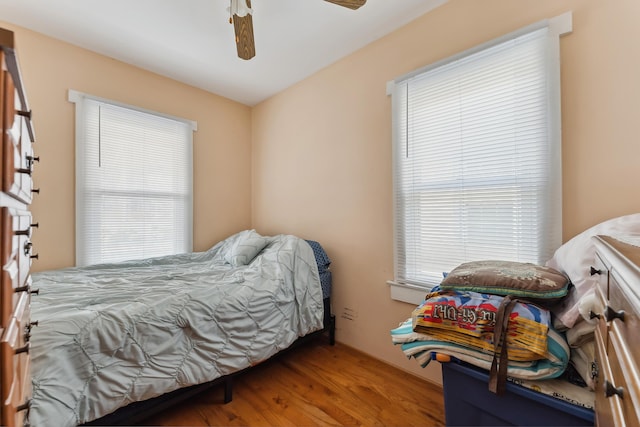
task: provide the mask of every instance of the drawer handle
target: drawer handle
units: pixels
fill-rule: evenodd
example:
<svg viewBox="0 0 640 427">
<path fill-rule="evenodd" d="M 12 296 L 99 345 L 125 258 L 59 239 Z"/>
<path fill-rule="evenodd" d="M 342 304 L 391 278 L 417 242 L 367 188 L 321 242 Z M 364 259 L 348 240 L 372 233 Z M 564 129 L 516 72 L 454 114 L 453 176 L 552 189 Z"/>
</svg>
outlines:
<svg viewBox="0 0 640 427">
<path fill-rule="evenodd" d="M 24 403 L 16 407 L 16 411 L 20 412 L 21 411 L 27 410 L 30 408 L 31 404 L 31 399 L 27 399 Z"/>
<path fill-rule="evenodd" d="M 611 321 L 617 318 L 624 322 L 625 318 L 625 310 L 615 311 L 611 306 L 607 306 L 605 314 L 605 317 L 607 321 Z"/>
<path fill-rule="evenodd" d="M 32 242 L 26 242 L 24 246 L 24 253 L 26 257 L 27 255 L 32 259 L 39 259 L 39 255 L 38 254 L 30 255 L 31 249 L 33 245 Z"/>
<path fill-rule="evenodd" d="M 22 347 L 15 350 L 15 354 L 28 353 L 30 349 L 30 343 L 26 343 L 26 345 Z"/>
<path fill-rule="evenodd" d="M 23 292 L 29 292 L 30 294 L 34 294 L 39 295 L 39 288 L 37 289 L 31 289 L 31 288 L 28 284 L 27 286 L 23 286 L 14 288 L 14 292 L 16 293 Z"/>
<path fill-rule="evenodd" d="M 29 168 L 16 168 L 15 171 L 16 173 L 20 173 L 30 175 L 32 174 L 32 170 Z"/>
<path fill-rule="evenodd" d="M 38 194 L 40 193 L 40 189 L 38 188 L 34 189 L 31 189 L 32 194 L 33 193 L 37 193 Z"/>
<path fill-rule="evenodd" d="M 23 110 L 16 110 L 16 114 L 20 116 L 24 117 L 30 120 L 31 120 L 32 116 L 32 112 L 31 110 L 27 111 Z"/>
<path fill-rule="evenodd" d="M 599 275 L 603 273 L 603 271 L 595 268 L 592 265 L 590 268 L 590 275 L 592 276 L 597 274 Z"/>
<path fill-rule="evenodd" d="M 24 333 L 25 342 L 27 342 L 29 341 L 31 337 L 31 333 L 32 329 L 34 326 L 38 326 L 38 322 L 36 320 L 35 322 L 31 322 L 25 326 L 25 335 Z"/>
<path fill-rule="evenodd" d="M 16 235 L 22 235 L 31 236 L 32 227 L 33 228 L 39 228 L 39 223 L 33 223 L 35 224 L 30 224 L 29 228 L 28 228 L 24 230 L 18 230 L 13 233 Z"/>
<path fill-rule="evenodd" d="M 29 164 L 33 164 L 35 162 L 40 162 L 40 157 L 38 156 L 34 156 L 28 155 L 25 157 Z"/>
<path fill-rule="evenodd" d="M 598 318 L 596 319 L 601 319 L 601 315 L 596 313 L 591 310 L 589 312 L 589 318 L 591 319 Z"/>
<path fill-rule="evenodd" d="M 624 392 L 624 388 L 622 387 L 615 387 L 612 383 L 607 380 L 606 380 L 604 386 L 605 384 L 605 397 L 608 398 L 614 396 L 612 395 L 616 395 L 623 399 Z"/>
<path fill-rule="evenodd" d="M 596 379 L 597 378 L 599 374 L 599 370 L 598 365 L 596 361 L 593 361 L 591 364 L 591 373 L 590 375 L 592 379 Z"/>
<path fill-rule="evenodd" d="M 32 229 L 28 228 L 25 230 L 18 230 L 13 233 L 16 235 L 21 235 L 30 236 L 31 232 L 31 230 Z"/>
</svg>

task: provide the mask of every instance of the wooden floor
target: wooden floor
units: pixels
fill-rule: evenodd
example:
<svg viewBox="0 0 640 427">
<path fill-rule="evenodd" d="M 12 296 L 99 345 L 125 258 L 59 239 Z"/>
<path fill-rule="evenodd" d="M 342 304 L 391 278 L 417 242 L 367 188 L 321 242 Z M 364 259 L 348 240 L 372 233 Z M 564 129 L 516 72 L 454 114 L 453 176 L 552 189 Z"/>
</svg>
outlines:
<svg viewBox="0 0 640 427">
<path fill-rule="evenodd" d="M 173 426 L 416 426 L 444 426 L 444 406 L 441 388 L 379 361 L 340 343 L 330 346 L 326 337 L 320 337 L 235 377 L 232 402 L 223 404 L 223 386 L 216 386 L 188 401 L 146 420 L 142 425 Z"/>
</svg>

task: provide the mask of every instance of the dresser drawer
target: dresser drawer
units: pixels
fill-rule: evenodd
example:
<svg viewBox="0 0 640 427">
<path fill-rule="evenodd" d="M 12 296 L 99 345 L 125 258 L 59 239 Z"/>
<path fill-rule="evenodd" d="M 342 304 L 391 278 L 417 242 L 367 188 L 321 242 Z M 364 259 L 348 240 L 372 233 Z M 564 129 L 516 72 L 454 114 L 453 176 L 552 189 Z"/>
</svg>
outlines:
<svg viewBox="0 0 640 427">
<path fill-rule="evenodd" d="M 0 320 L 3 325 L 8 325 L 11 318 L 14 314 L 14 310 L 19 300 L 20 294 L 15 290 L 19 288 L 19 272 L 16 260 L 4 266 L 2 270 L 1 276 L 0 299 L 1 303 L 0 308 Z"/>
<path fill-rule="evenodd" d="M 5 107 L 4 103 L 5 95 L 4 97 L 5 85 L 5 76 L 8 75 L 7 70 L 4 51 L 0 49 L 0 123 L 2 126 L 2 134 L 3 134 L 0 138 L 0 150 L 3 150 L 5 128 L 4 127 Z M 4 175 L 4 157 L 0 161 L 0 181 Z M 4 152 L 5 151 L 0 151 L 3 155 Z"/>
<path fill-rule="evenodd" d="M 4 238 L 0 251 L 2 265 L 6 265 L 13 260 L 17 261 L 21 270 L 24 270 L 24 274 L 28 273 L 31 263 L 32 246 L 30 242 L 32 231 L 32 217 L 30 211 L 23 211 L 12 208 L 4 207 L 0 209 L 0 222 Z M 21 284 L 25 282 L 26 276 L 25 274 L 20 281 Z"/>
<path fill-rule="evenodd" d="M 3 426 L 22 426 L 29 406 L 29 394 L 25 394 L 26 389 L 21 383 L 25 376 L 24 368 L 28 369 L 29 362 L 28 347 L 24 341 L 24 335 L 20 329 L 20 323 L 14 316 L 9 323 L 0 342 L 0 365 L 3 373 L 0 391 L 3 406 L 0 420 Z"/>
<path fill-rule="evenodd" d="M 633 289 L 631 284 L 626 282 L 617 269 L 613 268 L 610 275 L 608 308 L 607 309 L 607 318 L 610 328 L 615 326 L 620 340 L 622 340 L 631 353 L 631 356 L 640 360 L 640 307 L 637 306 L 635 294 L 631 290 Z M 636 283 L 636 287 L 640 285 Z"/>
<path fill-rule="evenodd" d="M 605 315 L 606 307 L 608 303 L 607 298 L 604 293 L 606 290 L 599 286 L 595 288 L 595 299 L 590 316 L 597 318 L 597 324 L 596 328 L 599 332 L 601 337 L 606 337 L 603 338 L 606 345 L 606 339 L 608 332 L 608 324 L 606 320 Z"/>
<path fill-rule="evenodd" d="M 18 326 L 18 338 L 20 343 L 18 348 L 30 348 L 31 326 L 30 313 L 30 293 L 23 292 L 16 307 L 15 316 Z M 21 404 L 27 404 L 32 394 L 31 373 L 31 358 L 30 351 L 28 350 L 19 353 L 13 356 L 18 358 L 18 371 L 20 388 Z"/>
<path fill-rule="evenodd" d="M 631 426 L 640 426 L 640 380 L 638 368 L 625 342 L 620 339 L 618 323 L 613 325 L 609 335 L 609 342 L 607 346 L 607 352 L 610 362 L 613 379 L 610 384 L 605 384 L 605 395 L 607 399 L 618 398 L 619 394 L 624 420 L 623 424 L 618 425 Z M 615 391 L 616 395 L 612 395 Z"/>
<path fill-rule="evenodd" d="M 2 240 L 2 246 L 0 249 L 1 256 L 0 261 L 3 266 L 7 264 L 12 260 L 17 259 L 17 249 L 19 245 L 19 236 L 13 232 L 19 227 L 19 220 L 16 214 L 16 210 L 11 208 L 3 207 L 0 210 L 0 221 L 3 239 Z"/>
<path fill-rule="evenodd" d="M 4 130 L 2 148 L 3 159 L 2 188 L 4 192 L 27 204 L 31 203 L 32 197 L 31 193 L 32 187 L 33 154 L 32 143 L 28 130 L 29 128 L 30 112 L 25 111 L 20 103 L 20 99 L 16 92 L 11 75 L 5 70 L 3 79 L 5 96 L 3 112 Z"/>
<path fill-rule="evenodd" d="M 608 297 L 608 289 L 609 271 L 612 266 L 605 261 L 599 254 L 596 254 L 594 261 L 594 264 L 591 268 L 591 276 L 596 279 L 597 283 L 597 290 L 598 288 L 607 299 Z"/>
<path fill-rule="evenodd" d="M 5 267 L 2 272 L 2 285 L 1 292 L 0 319 L 3 325 L 8 325 L 12 317 L 16 317 L 20 320 L 23 316 L 18 313 L 18 308 L 21 301 L 26 301 L 30 303 L 32 293 L 37 293 L 38 291 L 33 289 L 31 276 L 28 276 L 23 285 L 16 287 L 18 275 L 17 269 L 15 268 L 16 264 L 12 262 L 9 267 Z M 24 312 L 28 313 L 28 310 Z"/>
<path fill-rule="evenodd" d="M 2 245 L 0 249 L 2 263 L 2 270 L 0 278 L 0 321 L 5 326 L 12 315 L 21 293 L 30 291 L 30 284 L 29 273 L 31 262 L 31 248 L 30 244 L 31 224 L 31 214 L 27 211 L 22 211 L 5 207 L 0 209 L 0 222 L 3 238 Z"/>
<path fill-rule="evenodd" d="M 596 424 L 600 427 L 604 427 L 625 426 L 621 398 L 617 396 L 607 397 L 605 393 L 605 386 L 606 382 L 613 383 L 613 374 L 607 354 L 605 341 L 606 337 L 601 335 L 599 330 L 595 331 L 595 362 L 596 366 L 595 387 L 595 402 Z"/>
</svg>

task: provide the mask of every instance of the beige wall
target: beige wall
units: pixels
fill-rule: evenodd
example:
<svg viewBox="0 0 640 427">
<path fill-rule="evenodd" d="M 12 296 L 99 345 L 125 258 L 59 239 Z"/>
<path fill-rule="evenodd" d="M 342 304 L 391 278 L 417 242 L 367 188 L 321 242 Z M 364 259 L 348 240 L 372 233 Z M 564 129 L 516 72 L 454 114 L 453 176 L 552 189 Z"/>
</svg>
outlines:
<svg viewBox="0 0 640 427">
<path fill-rule="evenodd" d="M 74 104 L 67 101 L 67 91 L 71 89 L 191 120 L 197 121 L 198 129 L 194 134 L 194 250 L 203 250 L 232 233 L 250 227 L 250 189 L 251 109 L 246 106 L 91 52 L 0 21 L 0 26 L 14 30 L 19 59 L 29 102 L 33 112 L 37 142 L 34 148 L 41 159 L 34 172 L 35 186 L 42 188 L 33 205 L 34 220 L 40 223 L 40 227 L 34 234 L 34 248 L 41 258 L 33 263 L 34 271 L 69 266 L 75 264 L 75 186 Z"/>
<path fill-rule="evenodd" d="M 35 271 L 74 264 L 74 107 L 67 100 L 68 88 L 198 121 L 198 130 L 194 135 L 194 248 L 201 251 L 230 233 L 253 226 L 263 234 L 291 233 L 320 241 L 334 261 L 334 311 L 339 319 L 337 339 L 409 371 L 439 382 L 438 365 L 422 370 L 390 344 L 389 330 L 408 317 L 413 306 L 390 300 L 386 281 L 393 276 L 390 100 L 386 95 L 386 82 L 400 75 L 539 20 L 573 9 L 574 33 L 562 38 L 563 154 L 565 239 L 606 218 L 640 211 L 640 198 L 636 189 L 640 145 L 635 141 L 640 129 L 640 56 L 638 51 L 640 4 L 637 0 L 450 0 L 447 4 L 253 108 L 248 107 L 9 24 L 0 25 L 15 30 L 23 74 L 34 116 L 38 142 L 35 150 L 43 158 L 35 173 L 36 185 L 42 189 L 33 206 L 34 218 L 42 224 L 33 237 L 41 259 L 34 264 Z M 342 316 L 346 308 L 353 310 L 353 321 Z"/>
<path fill-rule="evenodd" d="M 607 218 L 640 211 L 637 162 L 640 157 L 640 57 L 638 53 L 640 2 L 636 0 L 603 1 L 599 0 L 451 0 L 443 6 L 253 108 L 252 125 L 252 171 L 253 226 L 261 233 L 292 233 L 320 241 L 334 261 L 334 311 L 338 317 L 337 339 L 400 367 L 439 382 L 438 365 L 422 370 L 390 344 L 389 330 L 409 316 L 413 306 L 390 300 L 386 280 L 393 278 L 391 146 L 390 100 L 385 94 L 385 82 L 410 71 L 532 23 L 573 10 L 573 33 L 561 39 L 562 75 L 564 226 L 564 240 Z M 347 307 L 357 313 L 352 321 L 341 317 Z"/>
</svg>

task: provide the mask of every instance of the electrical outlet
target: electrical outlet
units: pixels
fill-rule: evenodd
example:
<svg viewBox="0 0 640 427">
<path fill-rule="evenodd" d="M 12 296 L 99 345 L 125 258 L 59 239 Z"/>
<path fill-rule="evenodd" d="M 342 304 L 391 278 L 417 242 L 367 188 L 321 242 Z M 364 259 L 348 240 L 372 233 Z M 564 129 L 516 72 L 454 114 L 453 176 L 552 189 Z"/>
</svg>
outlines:
<svg viewBox="0 0 640 427">
<path fill-rule="evenodd" d="M 358 313 L 356 309 L 345 307 L 341 315 L 341 318 L 352 321 L 356 319 L 358 317 Z"/>
</svg>

